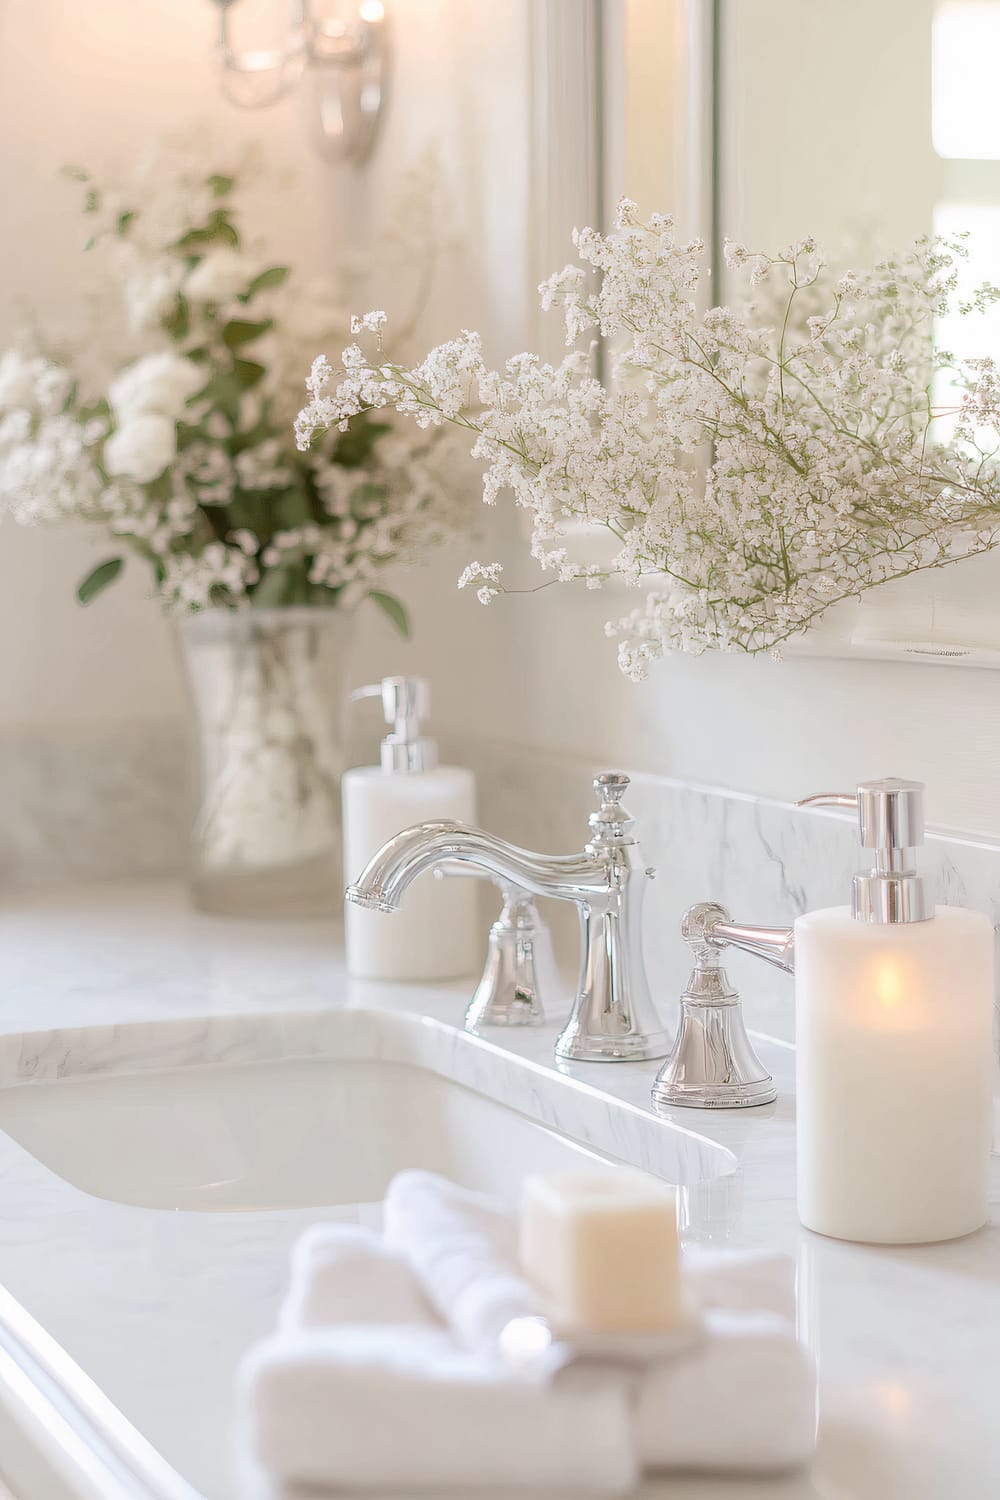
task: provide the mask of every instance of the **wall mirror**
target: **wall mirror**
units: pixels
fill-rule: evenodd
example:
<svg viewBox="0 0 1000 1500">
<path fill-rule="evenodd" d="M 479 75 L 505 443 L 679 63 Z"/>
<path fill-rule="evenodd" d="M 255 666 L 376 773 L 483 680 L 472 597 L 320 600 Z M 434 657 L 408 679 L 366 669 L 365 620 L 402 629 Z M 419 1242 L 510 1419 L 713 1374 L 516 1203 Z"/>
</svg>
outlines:
<svg viewBox="0 0 1000 1500">
<path fill-rule="evenodd" d="M 622 192 L 646 210 L 670 210 L 684 232 L 701 234 L 711 247 L 715 301 L 728 298 L 722 248 L 725 237 L 771 252 L 806 233 L 814 235 L 834 262 L 869 264 L 884 249 L 900 250 L 920 235 L 969 233 L 965 285 L 996 279 L 1000 248 L 1000 116 L 995 107 L 994 61 L 1000 52 L 1000 0 L 842 0 L 835 11 L 790 0 L 604 0 L 576 24 L 595 27 L 600 155 L 589 186 L 589 205 L 607 221 Z M 1000 560 L 989 554 L 939 572 L 909 577 L 836 608 L 813 632 L 788 648 L 788 653 L 1000 667 L 1000 623 L 994 607 Z M 983 320 L 942 319 L 936 337 L 961 357 L 988 354 L 1000 343 L 1000 310 Z M 565 224 L 570 204 L 556 202 L 550 211 Z M 588 192 L 578 183 L 575 207 L 583 210 Z"/>
</svg>

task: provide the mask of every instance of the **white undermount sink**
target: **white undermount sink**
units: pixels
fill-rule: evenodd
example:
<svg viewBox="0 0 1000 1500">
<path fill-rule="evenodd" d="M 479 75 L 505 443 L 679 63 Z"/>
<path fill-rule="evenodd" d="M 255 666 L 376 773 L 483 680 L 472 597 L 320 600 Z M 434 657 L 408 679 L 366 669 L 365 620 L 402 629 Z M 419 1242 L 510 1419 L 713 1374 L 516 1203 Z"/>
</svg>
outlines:
<svg viewBox="0 0 1000 1500">
<path fill-rule="evenodd" d="M 229 1065 L 198 1066 L 131 1075 L 75 1079 L 11 1089 L 0 1094 L 0 1127 L 65 1180 L 93 1195 L 143 1207 L 231 1212 L 370 1202 L 382 1198 L 390 1177 L 403 1168 L 420 1165 L 469 1185 L 506 1193 L 526 1165 L 542 1170 L 567 1164 L 567 1156 L 591 1155 L 546 1128 L 469 1089 L 414 1066 L 369 1058 L 343 1061 L 321 1058 Z"/>
<path fill-rule="evenodd" d="M 278 1016 L 243 1023 L 255 1028 L 258 1049 L 266 1051 L 270 1020 L 276 1055 L 266 1060 L 203 1063 L 158 1068 L 155 1039 L 141 1049 L 125 1028 L 101 1071 L 83 1071 L 49 1082 L 30 1082 L 0 1090 L 0 1128 L 65 1181 L 93 1196 L 147 1208 L 235 1212 L 370 1203 L 381 1199 L 392 1175 L 408 1166 L 428 1167 L 467 1185 L 512 1198 L 526 1170 L 552 1170 L 595 1158 L 589 1143 L 600 1140 L 603 1159 L 642 1156 L 645 1164 L 675 1184 L 696 1181 L 731 1170 L 730 1153 L 704 1138 L 665 1124 L 547 1070 L 542 1093 L 536 1064 L 425 1017 L 349 1009 L 315 1018 L 323 1033 L 309 1040 L 318 1056 L 280 1056 L 288 1044 Z M 618 1149 L 609 1152 L 608 1107 L 623 1127 L 610 1133 Z"/>
</svg>

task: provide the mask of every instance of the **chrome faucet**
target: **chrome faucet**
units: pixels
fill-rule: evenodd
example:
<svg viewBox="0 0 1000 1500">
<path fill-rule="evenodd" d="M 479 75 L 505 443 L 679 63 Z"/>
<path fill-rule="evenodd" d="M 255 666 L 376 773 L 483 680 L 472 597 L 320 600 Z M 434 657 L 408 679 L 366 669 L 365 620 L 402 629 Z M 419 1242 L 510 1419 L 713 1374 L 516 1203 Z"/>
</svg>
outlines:
<svg viewBox="0 0 1000 1500">
<path fill-rule="evenodd" d="M 620 773 L 604 773 L 593 781 L 600 808 L 589 817 L 591 836 L 581 853 L 555 857 L 527 851 L 480 829 L 449 821 L 428 822 L 408 828 L 384 844 L 346 894 L 349 900 L 370 909 L 395 912 L 411 882 L 426 871 L 449 861 L 474 865 L 534 896 L 574 902 L 580 914 L 582 946 L 578 992 L 568 1021 L 556 1041 L 556 1056 L 570 1060 L 621 1061 L 657 1058 L 666 1055 L 670 1042 L 650 998 L 641 945 L 641 906 L 646 887 L 655 872 L 644 864 L 633 832 L 634 821 L 620 803 L 630 779 Z"/>
</svg>

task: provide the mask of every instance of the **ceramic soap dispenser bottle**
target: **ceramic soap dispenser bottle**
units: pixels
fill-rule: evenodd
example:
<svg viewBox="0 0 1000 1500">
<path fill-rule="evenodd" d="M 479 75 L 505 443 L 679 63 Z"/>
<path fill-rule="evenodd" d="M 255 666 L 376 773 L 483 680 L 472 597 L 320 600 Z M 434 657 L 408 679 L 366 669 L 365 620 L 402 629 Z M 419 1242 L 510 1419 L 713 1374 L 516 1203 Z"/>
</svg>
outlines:
<svg viewBox="0 0 1000 1500">
<path fill-rule="evenodd" d="M 393 836 L 415 823 L 440 819 L 476 823 L 476 792 L 473 772 L 463 767 L 438 765 L 436 742 L 420 732 L 431 705 L 429 683 L 418 677 L 389 677 L 353 692 L 352 699 L 380 697 L 385 721 L 392 729 L 381 742 L 380 764 L 349 769 L 342 778 L 344 871 L 346 885 L 358 877 L 374 853 Z M 477 920 L 477 881 L 440 881 L 429 871 L 416 880 L 401 911 L 389 922 L 381 913 L 345 903 L 345 943 L 348 972 L 356 978 L 416 981 L 442 980 L 472 975 L 481 967 L 483 946 Z"/>
<path fill-rule="evenodd" d="M 924 837 L 922 784 L 888 778 L 859 785 L 856 796 L 817 796 L 802 805 L 857 807 L 861 846 L 873 853 L 872 869 L 854 877 L 851 905 L 809 912 L 795 922 L 798 1213 L 807 1228 L 838 1238 L 881 1243 L 915 1243 L 948 1239 L 976 1230 L 987 1219 L 987 1180 L 991 1135 L 993 929 L 986 915 L 956 907 L 934 905 L 914 861 Z"/>
</svg>

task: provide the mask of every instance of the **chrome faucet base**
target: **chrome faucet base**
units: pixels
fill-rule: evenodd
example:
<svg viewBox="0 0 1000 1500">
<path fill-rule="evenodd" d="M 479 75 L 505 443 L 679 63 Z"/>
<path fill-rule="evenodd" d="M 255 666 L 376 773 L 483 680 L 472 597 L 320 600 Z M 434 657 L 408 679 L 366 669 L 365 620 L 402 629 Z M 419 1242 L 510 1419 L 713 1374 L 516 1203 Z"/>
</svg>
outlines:
<svg viewBox="0 0 1000 1500">
<path fill-rule="evenodd" d="M 745 1028 L 740 997 L 719 962 L 726 940 L 714 935 L 730 921 L 727 911 L 714 903 L 701 903 L 686 912 L 681 932 L 692 949 L 696 963 L 681 1001 L 681 1023 L 672 1052 L 653 1085 L 652 1096 L 655 1105 L 716 1109 L 755 1107 L 773 1102 L 778 1097 L 774 1081 L 756 1054 Z"/>
<path fill-rule="evenodd" d="M 774 1081 L 755 1053 L 739 1016 L 730 1034 L 685 1014 L 674 1049 L 652 1087 L 652 1102 L 673 1108 L 700 1110 L 751 1110 L 762 1104 L 773 1104 L 779 1095 Z"/>
<path fill-rule="evenodd" d="M 665 1057 L 670 1050 L 671 1042 L 670 1035 L 666 1030 L 625 1034 L 596 1034 L 581 1030 L 578 1023 L 572 1019 L 556 1039 L 554 1050 L 558 1058 L 569 1061 L 617 1062 L 654 1060 Z"/>
</svg>

